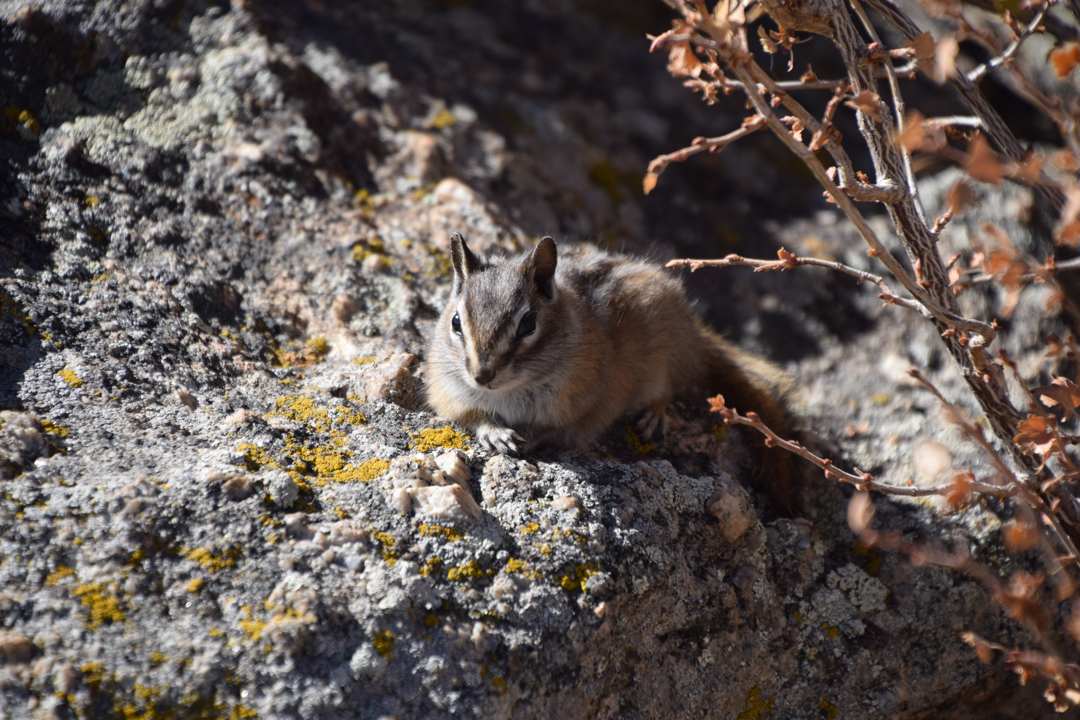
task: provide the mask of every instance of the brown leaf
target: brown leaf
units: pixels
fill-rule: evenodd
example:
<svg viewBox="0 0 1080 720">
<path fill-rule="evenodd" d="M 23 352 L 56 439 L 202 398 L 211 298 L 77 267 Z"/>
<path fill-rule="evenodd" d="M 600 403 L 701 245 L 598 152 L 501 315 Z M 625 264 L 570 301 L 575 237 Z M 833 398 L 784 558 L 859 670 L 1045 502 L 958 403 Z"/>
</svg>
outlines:
<svg viewBox="0 0 1080 720">
<path fill-rule="evenodd" d="M 969 145 L 968 150 L 969 158 L 965 166 L 965 170 L 974 179 L 990 184 L 999 185 L 1005 174 L 1005 168 L 997 158 L 996 153 L 990 148 L 988 143 L 982 134 L 978 134 Z"/>
<path fill-rule="evenodd" d="M 702 64 L 688 40 L 673 44 L 669 54 L 668 70 L 674 77 L 698 77 L 702 70 Z"/>
<path fill-rule="evenodd" d="M 717 395 L 707 399 L 710 404 L 710 412 L 719 412 L 725 408 L 725 400 L 723 395 Z"/>
<path fill-rule="evenodd" d="M 975 197 L 970 185 L 960 179 L 948 193 L 949 212 L 955 216 L 959 214 L 965 209 L 970 206 Z"/>
<path fill-rule="evenodd" d="M 860 534 L 867 529 L 874 516 L 874 507 L 868 493 L 864 491 L 856 491 L 852 496 L 849 502 L 847 517 L 849 525 L 855 534 Z"/>
<path fill-rule="evenodd" d="M 658 179 L 658 174 L 650 172 L 645 175 L 643 179 L 643 191 L 645 195 L 648 195 L 656 186 Z"/>
<path fill-rule="evenodd" d="M 909 41 L 904 43 L 903 46 L 912 48 L 915 52 L 918 67 L 929 75 L 932 75 L 934 66 L 933 60 L 935 56 L 936 45 L 930 32 L 926 31 Z"/>
<path fill-rule="evenodd" d="M 816 82 L 819 78 L 814 72 L 811 65 L 807 64 L 807 69 L 800 77 L 800 82 L 807 83 Z"/>
<path fill-rule="evenodd" d="M 955 476 L 948 492 L 944 497 L 946 504 L 954 511 L 969 504 L 971 494 L 972 482 L 975 476 L 969 471 L 964 471 Z"/>
<path fill-rule="evenodd" d="M 779 45 L 769 37 L 769 35 L 763 26 L 759 25 L 757 30 L 763 49 L 770 54 L 777 52 Z"/>
<path fill-rule="evenodd" d="M 1042 403 L 1048 407 L 1059 406 L 1068 413 L 1080 417 L 1077 408 L 1080 404 L 1080 387 L 1067 378 L 1063 377 L 1055 377 L 1051 385 L 1034 388 L 1031 392 L 1039 398 Z"/>
<path fill-rule="evenodd" d="M 932 77 L 941 85 L 956 75 L 956 60 L 959 50 L 958 42 L 954 36 L 948 35 L 936 44 Z"/>
<path fill-rule="evenodd" d="M 1012 520 L 1004 525 L 1003 540 L 1006 547 L 1011 553 L 1018 553 L 1034 547 L 1038 543 L 1040 536 L 1039 530 L 1029 523 L 1016 520 Z"/>
<path fill-rule="evenodd" d="M 1054 242 L 1060 245 L 1076 246 L 1080 241 L 1080 186 L 1074 181 L 1068 180 L 1065 185 L 1066 201 L 1062 209 L 1060 219 L 1055 231 Z"/>
<path fill-rule="evenodd" d="M 987 663 L 992 662 L 994 655 L 994 651 L 985 640 L 976 634 L 970 631 L 961 633 L 962 641 L 976 649 L 977 655 L 982 662 Z"/>
<path fill-rule="evenodd" d="M 924 149 L 925 142 L 931 134 L 924 121 L 924 117 L 916 111 L 911 111 L 906 116 L 904 122 L 904 130 L 896 138 L 897 143 L 907 151 L 912 152 L 916 150 Z"/>
<path fill-rule="evenodd" d="M 863 112 L 876 122 L 883 122 L 883 117 L 881 111 L 881 101 L 878 95 L 868 90 L 864 90 L 844 104 Z"/>
<path fill-rule="evenodd" d="M 1048 60 L 1053 67 L 1058 78 L 1063 78 L 1071 73 L 1080 60 L 1080 46 L 1075 42 L 1068 42 L 1061 46 L 1053 48 L 1049 53 Z"/>
<path fill-rule="evenodd" d="M 1049 625 L 1049 620 L 1039 601 L 1036 591 L 1041 586 L 1043 579 L 1040 575 L 1023 572 L 1015 572 L 1012 577 L 1010 585 L 1008 589 L 1003 588 L 998 591 L 995 598 L 1005 609 L 1012 619 L 1022 622 L 1030 626 L 1040 635 L 1044 635 Z"/>
<path fill-rule="evenodd" d="M 1033 185 L 1037 183 L 1040 177 L 1042 169 L 1045 163 L 1045 157 L 1041 156 L 1032 156 L 1021 164 L 1013 176 L 1018 180 L 1029 185 Z"/>
<path fill-rule="evenodd" d="M 1056 433 L 1043 418 L 1030 413 L 1027 418 L 1018 425 L 1019 433 L 1013 438 L 1024 454 L 1044 456 L 1053 448 Z"/>
</svg>

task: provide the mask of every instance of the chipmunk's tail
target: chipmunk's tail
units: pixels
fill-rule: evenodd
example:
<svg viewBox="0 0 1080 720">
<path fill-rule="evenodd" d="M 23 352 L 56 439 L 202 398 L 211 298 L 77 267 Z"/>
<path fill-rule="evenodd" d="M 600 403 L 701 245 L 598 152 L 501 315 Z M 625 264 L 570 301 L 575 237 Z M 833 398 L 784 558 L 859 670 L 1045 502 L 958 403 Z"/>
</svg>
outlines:
<svg viewBox="0 0 1080 720">
<path fill-rule="evenodd" d="M 754 411 L 766 425 L 781 437 L 788 438 L 792 423 L 784 399 L 794 383 L 792 377 L 765 359 L 744 351 L 712 330 L 702 328 L 711 350 L 707 355 L 707 389 L 711 394 L 718 393 L 724 396 L 726 406 L 737 410 L 743 415 Z M 751 442 L 759 461 L 760 469 L 759 482 L 780 514 L 791 517 L 798 515 L 800 503 L 789 452 L 780 448 L 769 448 L 765 446 L 763 434 L 751 429 L 754 436 Z"/>
</svg>

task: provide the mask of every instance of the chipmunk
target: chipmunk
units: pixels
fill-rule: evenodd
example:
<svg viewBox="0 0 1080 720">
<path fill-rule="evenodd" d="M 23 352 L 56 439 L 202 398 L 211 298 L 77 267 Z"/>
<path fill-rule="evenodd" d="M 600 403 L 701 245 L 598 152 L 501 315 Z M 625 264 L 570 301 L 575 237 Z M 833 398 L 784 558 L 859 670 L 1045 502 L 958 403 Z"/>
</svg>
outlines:
<svg viewBox="0 0 1080 720">
<path fill-rule="evenodd" d="M 686 396 L 704 404 L 706 395 L 723 393 L 729 407 L 756 411 L 765 423 L 782 436 L 790 426 L 780 398 L 787 384 L 784 374 L 767 362 L 741 350 L 705 326 L 691 306 L 681 282 L 661 268 L 643 260 L 582 245 L 558 250 L 552 238 L 545 237 L 530 251 L 510 257 L 486 258 L 472 253 L 459 233 L 450 238 L 455 283 L 427 349 L 425 372 L 428 402 L 439 415 L 471 427 L 481 447 L 512 455 L 540 445 L 581 446 L 592 441 L 621 417 L 641 413 L 638 430 L 647 441 L 665 429 L 667 406 L 675 396 Z M 780 511 L 790 515 L 794 505 L 788 456 L 782 451 L 769 451 L 766 487 Z"/>
</svg>

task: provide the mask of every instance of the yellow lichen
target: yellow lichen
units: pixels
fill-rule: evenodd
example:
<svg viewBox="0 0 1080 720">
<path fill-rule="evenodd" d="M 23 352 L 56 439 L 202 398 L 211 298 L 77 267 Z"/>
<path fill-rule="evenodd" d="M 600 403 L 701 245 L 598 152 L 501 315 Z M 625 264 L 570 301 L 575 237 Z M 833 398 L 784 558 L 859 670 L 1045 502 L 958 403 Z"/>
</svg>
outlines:
<svg viewBox="0 0 1080 720">
<path fill-rule="evenodd" d="M 723 440 L 726 436 L 730 430 L 730 426 L 726 425 L 719 426 L 712 426 L 711 430 L 715 437 L 721 440 Z"/>
<path fill-rule="evenodd" d="M 445 278 L 449 276 L 453 268 L 453 264 L 451 256 L 437 247 L 431 246 L 428 250 L 433 266 L 431 270 L 424 272 L 429 277 Z"/>
<path fill-rule="evenodd" d="M 422 536 L 437 536 L 453 542 L 459 541 L 464 537 L 461 532 L 451 528 L 435 525 L 419 524 L 419 531 Z"/>
<path fill-rule="evenodd" d="M 373 480 L 390 467 L 390 461 L 386 460 L 372 459 L 357 466 L 350 465 L 339 471 L 335 472 L 332 479 L 336 482 L 369 482 Z"/>
<path fill-rule="evenodd" d="M 240 607 L 246 618 L 239 622 L 240 627 L 251 640 L 256 643 L 260 640 L 262 633 L 269 624 L 254 617 L 250 608 L 248 605 L 244 605 Z"/>
<path fill-rule="evenodd" d="M 272 467 L 279 467 L 264 449 L 256 445 L 248 443 L 245 443 L 238 446 L 237 450 L 244 454 L 246 469 L 251 472 L 256 472 L 265 466 Z"/>
<path fill-rule="evenodd" d="M 360 410 L 353 410 L 345 406 L 340 405 L 336 406 L 337 414 L 337 421 L 354 425 L 361 425 L 367 423 L 367 418 Z"/>
<path fill-rule="evenodd" d="M 364 356 L 353 359 L 350 363 L 360 366 L 362 365 L 374 363 L 376 358 L 373 354 L 368 356 Z"/>
<path fill-rule="evenodd" d="M 572 571 L 563 576 L 558 583 L 565 589 L 569 591 L 581 589 L 584 593 L 586 583 L 589 577 L 593 576 L 600 570 L 599 566 L 593 563 L 588 563 L 578 566 Z"/>
<path fill-rule="evenodd" d="M 539 524 L 535 522 L 528 522 L 522 527 L 521 532 L 524 534 L 534 534 L 538 532 L 540 528 Z"/>
<path fill-rule="evenodd" d="M 53 434 L 59 437 L 64 438 L 68 437 L 69 433 L 68 429 L 55 423 L 48 419 L 42 418 L 40 421 L 43 428 L 47 433 Z"/>
<path fill-rule="evenodd" d="M 634 428 L 627 426 L 627 441 L 631 448 L 637 452 L 643 454 L 651 453 L 654 449 L 652 445 L 642 440 L 638 433 Z"/>
<path fill-rule="evenodd" d="M 324 337 L 319 337 L 311 338 L 306 342 L 307 346 L 313 349 L 317 353 L 321 355 L 325 355 L 329 348 L 328 340 Z"/>
<path fill-rule="evenodd" d="M 334 514 L 340 519 L 346 519 L 350 517 L 349 513 L 345 510 L 339 507 L 335 507 L 333 510 Z"/>
<path fill-rule="evenodd" d="M 410 438 L 415 442 L 409 445 L 409 449 L 426 453 L 439 448 L 468 450 L 465 440 L 470 440 L 471 436 L 465 436 L 454 430 L 450 425 L 440 428 L 423 429 L 414 434 L 410 434 Z"/>
<path fill-rule="evenodd" d="M 463 582 L 472 579 L 479 579 L 483 578 L 485 574 L 483 570 L 475 560 L 470 560 L 467 564 L 452 568 L 447 573 L 447 579 L 451 581 L 459 581 Z"/>
<path fill-rule="evenodd" d="M 397 559 L 397 555 L 394 549 L 396 542 L 392 536 L 384 532 L 372 530 L 371 535 L 382 544 L 382 556 L 389 566 L 395 566 Z"/>
<path fill-rule="evenodd" d="M 74 371 L 69 368 L 65 368 L 57 372 L 67 384 L 73 388 L 77 388 L 84 384 L 85 381 L 77 375 Z"/>
<path fill-rule="evenodd" d="M 743 711 L 737 716 L 737 720 L 762 720 L 773 711 L 774 700 L 770 698 L 762 700 L 759 687 L 755 684 L 748 692 L 744 705 Z"/>
<path fill-rule="evenodd" d="M 840 717 L 840 713 L 839 708 L 831 703 L 827 698 L 823 698 L 818 708 L 822 713 L 826 720 L 835 720 Z"/>
<path fill-rule="evenodd" d="M 437 557 L 430 557 L 424 565 L 420 567 L 419 572 L 422 577 L 428 577 L 437 571 L 442 562 L 441 558 Z"/>
<path fill-rule="evenodd" d="M 76 574 L 73 568 L 66 566 L 59 566 L 53 573 L 49 574 L 46 580 L 46 586 L 54 586 L 59 584 L 65 577 L 72 577 Z"/>
<path fill-rule="evenodd" d="M 456 121 L 454 114 L 449 109 L 443 108 L 435 115 L 431 122 L 434 129 L 439 130 L 444 128 L 453 126 Z"/>
<path fill-rule="evenodd" d="M 372 642 L 376 651 L 386 659 L 390 661 L 392 651 L 394 644 L 395 636 L 389 631 L 383 631 L 378 633 L 372 638 Z"/>
<path fill-rule="evenodd" d="M 87 627 L 92 630 L 96 630 L 106 622 L 113 623 L 119 623 L 125 621 L 125 615 L 120 606 L 119 599 L 113 594 L 107 591 L 107 586 L 102 583 L 89 584 L 76 586 L 73 590 L 73 594 L 81 599 L 81 604 L 90 609 L 90 616 L 86 623 Z"/>
<path fill-rule="evenodd" d="M 507 561 L 506 570 L 509 573 L 519 573 L 531 579 L 536 580 L 540 579 L 541 576 L 539 572 L 529 569 L 526 562 L 515 558 L 511 558 Z"/>
<path fill-rule="evenodd" d="M 326 432 L 330 430 L 331 424 L 328 411 L 316 407 L 314 401 L 311 397 L 303 395 L 290 395 L 278 398 L 276 402 L 277 410 L 270 413 L 269 417 L 278 416 L 308 425 L 313 430 L 317 432 Z"/>
<path fill-rule="evenodd" d="M 205 586 L 205 580 L 201 578 L 195 578 L 187 583 L 186 587 L 187 591 L 197 594 L 201 592 Z"/>
<path fill-rule="evenodd" d="M 242 551 L 239 547 L 234 545 L 216 554 L 208 548 L 202 547 L 191 550 L 182 547 L 181 553 L 206 568 L 211 572 L 217 572 L 223 569 L 235 566 L 238 559 L 242 557 Z"/>
<path fill-rule="evenodd" d="M 613 203 L 616 204 L 623 202 L 624 198 L 619 189 L 620 178 L 618 172 L 610 162 L 606 160 L 590 168 L 589 177 L 592 182 L 603 189 Z"/>
</svg>

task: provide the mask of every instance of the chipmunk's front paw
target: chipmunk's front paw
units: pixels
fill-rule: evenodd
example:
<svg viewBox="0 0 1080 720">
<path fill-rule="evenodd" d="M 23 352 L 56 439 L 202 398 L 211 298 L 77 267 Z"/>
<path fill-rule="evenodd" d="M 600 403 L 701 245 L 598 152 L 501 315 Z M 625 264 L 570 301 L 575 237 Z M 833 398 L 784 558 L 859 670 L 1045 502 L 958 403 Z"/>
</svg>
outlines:
<svg viewBox="0 0 1080 720">
<path fill-rule="evenodd" d="M 525 445 L 525 441 L 520 435 L 510 428 L 489 424 L 483 424 L 476 428 L 476 438 L 482 448 L 493 452 L 510 455 L 518 455 L 521 448 Z"/>
<path fill-rule="evenodd" d="M 667 430 L 668 418 L 665 410 L 658 412 L 654 409 L 649 409 L 642 413 L 637 422 L 637 429 L 641 438 L 646 441 L 659 440 L 663 438 Z"/>
</svg>

